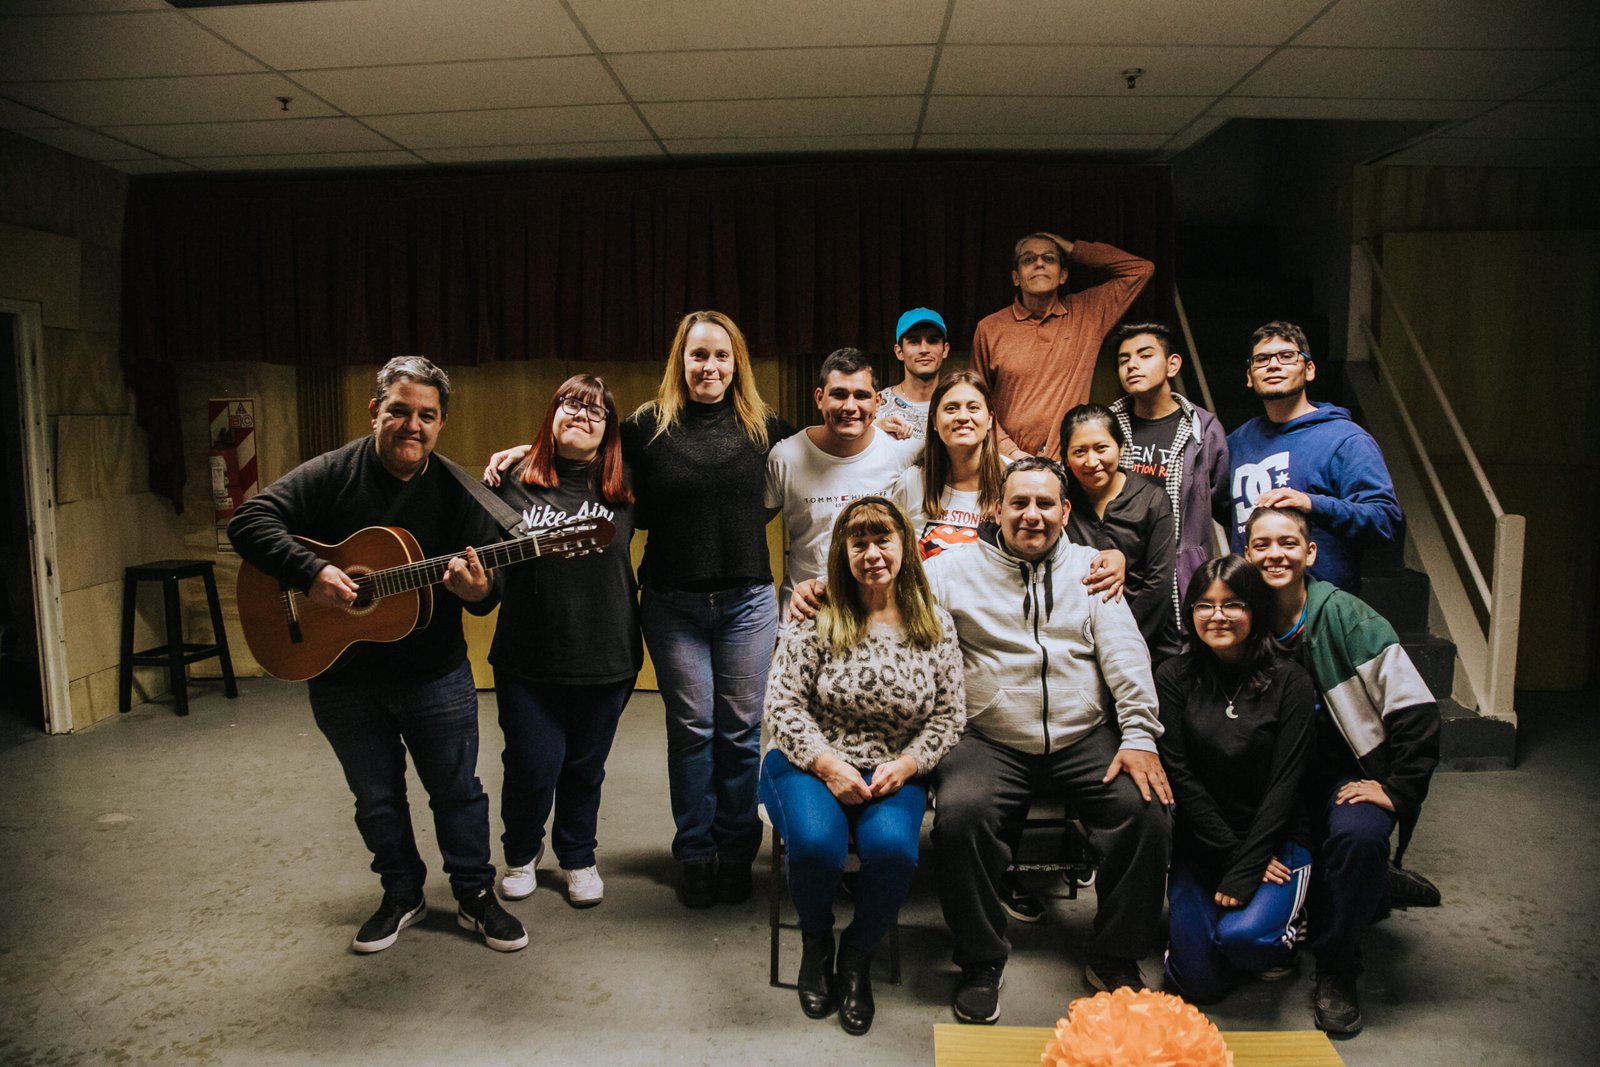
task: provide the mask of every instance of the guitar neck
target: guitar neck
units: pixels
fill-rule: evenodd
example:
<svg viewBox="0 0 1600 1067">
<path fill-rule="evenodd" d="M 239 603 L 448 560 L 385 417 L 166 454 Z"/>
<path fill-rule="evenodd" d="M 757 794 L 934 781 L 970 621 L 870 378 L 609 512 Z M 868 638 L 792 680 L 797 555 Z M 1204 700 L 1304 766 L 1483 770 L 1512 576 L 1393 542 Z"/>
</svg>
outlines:
<svg viewBox="0 0 1600 1067">
<path fill-rule="evenodd" d="M 443 582 L 450 559 L 464 556 L 462 551 L 364 574 L 354 579 L 357 584 L 370 591 L 370 600 L 423 588 Z M 559 528 L 474 549 L 484 569 L 492 569 L 523 562 L 555 551 L 554 545 L 569 546 L 575 528 Z"/>
</svg>

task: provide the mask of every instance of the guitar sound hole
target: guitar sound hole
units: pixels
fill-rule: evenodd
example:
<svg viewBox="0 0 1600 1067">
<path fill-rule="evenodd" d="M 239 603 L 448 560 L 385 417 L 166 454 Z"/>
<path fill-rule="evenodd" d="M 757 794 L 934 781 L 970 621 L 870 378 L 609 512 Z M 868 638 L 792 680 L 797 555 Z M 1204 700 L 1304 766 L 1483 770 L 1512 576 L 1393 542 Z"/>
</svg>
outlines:
<svg viewBox="0 0 1600 1067">
<path fill-rule="evenodd" d="M 369 586 L 363 585 L 357 595 L 356 599 L 353 604 L 346 606 L 344 610 L 349 614 L 357 616 L 368 614 L 375 608 L 376 600 L 373 589 Z M 368 568 L 346 570 L 348 575 L 359 582 L 361 576 L 368 573 Z"/>
</svg>

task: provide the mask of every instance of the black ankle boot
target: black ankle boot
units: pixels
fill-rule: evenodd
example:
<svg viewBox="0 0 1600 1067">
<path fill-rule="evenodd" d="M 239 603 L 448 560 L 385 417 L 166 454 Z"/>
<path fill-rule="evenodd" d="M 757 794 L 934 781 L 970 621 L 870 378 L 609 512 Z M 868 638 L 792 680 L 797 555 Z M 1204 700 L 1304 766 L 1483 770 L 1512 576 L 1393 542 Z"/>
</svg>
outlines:
<svg viewBox="0 0 1600 1067">
<path fill-rule="evenodd" d="M 832 930 L 816 934 L 802 933 L 802 957 L 797 981 L 798 995 L 803 1012 L 810 1018 L 818 1019 L 828 1016 L 836 1008 L 834 972 L 835 948 Z"/>
<path fill-rule="evenodd" d="M 840 1022 L 843 1029 L 854 1036 L 868 1033 L 873 1021 L 875 1009 L 870 977 L 871 954 L 862 952 L 841 940 L 838 953 L 837 990 Z"/>
</svg>

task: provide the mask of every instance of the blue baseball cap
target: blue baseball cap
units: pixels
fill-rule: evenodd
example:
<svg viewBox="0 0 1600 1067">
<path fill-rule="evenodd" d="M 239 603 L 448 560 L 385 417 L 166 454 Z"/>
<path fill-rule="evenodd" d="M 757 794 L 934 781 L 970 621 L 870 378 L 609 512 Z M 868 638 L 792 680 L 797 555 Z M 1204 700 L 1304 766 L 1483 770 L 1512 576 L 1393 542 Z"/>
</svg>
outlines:
<svg viewBox="0 0 1600 1067">
<path fill-rule="evenodd" d="M 896 345 L 914 327 L 925 324 L 931 324 L 937 326 L 941 333 L 948 339 L 948 331 L 945 321 L 937 311 L 929 308 L 919 307 L 904 312 L 899 318 L 894 336 Z"/>
</svg>

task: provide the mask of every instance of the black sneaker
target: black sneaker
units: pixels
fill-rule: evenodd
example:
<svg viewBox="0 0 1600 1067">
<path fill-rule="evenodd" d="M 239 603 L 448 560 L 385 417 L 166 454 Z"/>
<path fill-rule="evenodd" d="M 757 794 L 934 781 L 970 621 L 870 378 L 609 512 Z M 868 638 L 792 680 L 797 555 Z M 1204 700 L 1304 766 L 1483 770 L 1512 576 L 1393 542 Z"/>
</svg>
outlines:
<svg viewBox="0 0 1600 1067">
<path fill-rule="evenodd" d="M 1119 988 L 1128 988 L 1136 992 L 1147 989 L 1137 960 L 1103 956 L 1091 956 L 1086 964 L 1084 973 L 1087 982 L 1096 989 L 1103 992 L 1111 992 Z"/>
<path fill-rule="evenodd" d="M 713 907 L 717 899 L 716 882 L 716 862 L 712 860 L 693 862 L 686 862 L 681 865 L 681 881 L 679 895 L 683 904 L 690 908 L 701 909 Z"/>
<path fill-rule="evenodd" d="M 1317 1028 L 1331 1035 L 1342 1036 L 1353 1036 L 1361 1031 L 1363 1024 L 1354 977 L 1319 969 L 1316 973 L 1312 997 L 1314 1021 Z"/>
<path fill-rule="evenodd" d="M 717 903 L 730 904 L 740 904 L 750 899 L 753 891 L 753 882 L 751 864 L 745 863 L 719 861 L 714 878 L 714 896 Z"/>
<path fill-rule="evenodd" d="M 963 1023 L 986 1025 L 995 1023 L 999 1017 L 999 992 L 1003 984 L 1004 961 L 996 963 L 972 965 L 963 969 L 961 980 L 952 1001 L 953 1012 L 958 1020 Z"/>
<path fill-rule="evenodd" d="M 1044 918 L 1045 910 L 1043 903 L 1031 892 L 1023 886 L 1019 877 L 1014 873 L 1007 871 L 1001 875 L 998 887 L 1001 906 L 1014 921 L 1031 924 L 1039 922 Z"/>
<path fill-rule="evenodd" d="M 358 953 L 369 954 L 387 949 L 395 943 L 401 930 L 418 922 L 427 915 L 424 896 L 419 892 L 412 895 L 397 895 L 386 892 L 377 910 L 360 928 L 352 943 L 353 950 Z"/>
<path fill-rule="evenodd" d="M 1412 908 L 1439 907 L 1442 901 L 1441 893 L 1429 879 L 1413 871 L 1398 867 L 1391 861 L 1388 868 L 1387 883 L 1387 894 L 1391 907 L 1403 910 Z"/>
<path fill-rule="evenodd" d="M 460 927 L 480 933 L 489 947 L 497 951 L 510 952 L 524 948 L 530 940 L 522 924 L 502 907 L 491 889 L 485 887 L 469 898 L 459 901 L 457 920 Z"/>
</svg>

